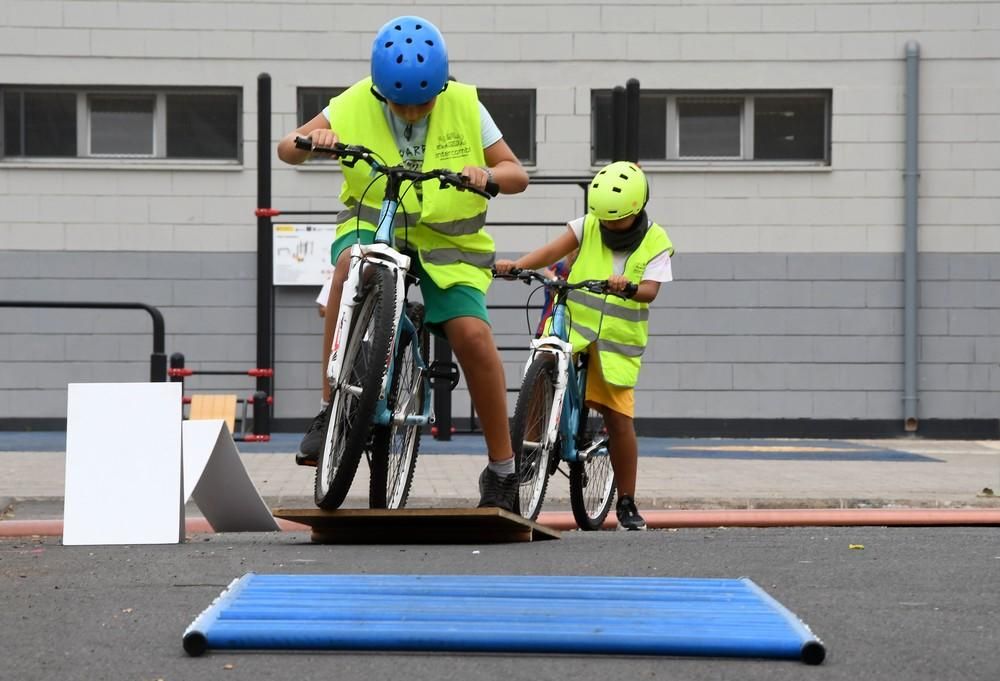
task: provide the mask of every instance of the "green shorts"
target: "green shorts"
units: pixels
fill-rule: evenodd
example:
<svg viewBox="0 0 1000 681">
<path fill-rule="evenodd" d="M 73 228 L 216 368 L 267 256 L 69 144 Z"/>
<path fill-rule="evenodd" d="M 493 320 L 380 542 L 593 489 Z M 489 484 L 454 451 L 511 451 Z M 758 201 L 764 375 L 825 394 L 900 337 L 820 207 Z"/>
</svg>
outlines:
<svg viewBox="0 0 1000 681">
<path fill-rule="evenodd" d="M 410 250 L 404 253 L 411 257 L 411 273 L 419 278 L 421 291 L 425 308 L 425 324 L 430 331 L 438 336 L 444 337 L 443 324 L 449 320 L 461 317 L 476 317 L 490 325 L 484 293 L 473 287 L 461 284 L 442 289 L 423 271 L 418 255 Z M 356 243 L 366 245 L 374 243 L 374 232 L 370 230 L 357 230 L 345 234 L 335 239 L 331 248 L 331 262 L 335 264 L 343 251 Z"/>
</svg>

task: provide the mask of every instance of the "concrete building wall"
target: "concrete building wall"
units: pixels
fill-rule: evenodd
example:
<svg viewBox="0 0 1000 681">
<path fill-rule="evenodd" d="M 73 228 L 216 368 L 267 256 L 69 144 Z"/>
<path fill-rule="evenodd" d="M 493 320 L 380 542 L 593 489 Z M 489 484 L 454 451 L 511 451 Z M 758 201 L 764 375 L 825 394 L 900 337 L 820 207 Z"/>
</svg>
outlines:
<svg viewBox="0 0 1000 681">
<path fill-rule="evenodd" d="M 645 418 L 902 420 L 902 316 L 904 45 L 915 40 L 921 48 L 919 417 L 923 420 L 1000 418 L 1000 2 L 789 2 L 721 0 L 702 3 L 520 2 L 467 6 L 463 3 L 191 2 L 8 0 L 0 4 L 0 85 L 241 87 L 243 159 L 227 164 L 0 158 L 0 299 L 137 300 L 161 307 L 167 323 L 167 353 L 182 351 L 191 367 L 247 367 L 255 359 L 256 76 L 265 71 L 273 77 L 273 142 L 296 124 L 296 87 L 346 86 L 366 73 L 370 37 L 380 23 L 402 12 L 416 12 L 439 24 L 447 39 L 455 75 L 483 87 L 537 89 L 535 175 L 591 174 L 591 92 L 638 78 L 644 89 L 695 90 L 827 89 L 833 93 L 830 166 L 645 164 L 651 183 L 650 213 L 668 229 L 676 245 L 675 277 L 655 303 L 636 416 Z M 149 322 L 140 312 L 0 311 L 0 419 L 62 418 L 68 381 L 143 380 L 148 376 Z M 310 417 L 318 400 L 320 326 L 310 289 L 281 287 L 276 296 L 276 415 L 284 420 Z M 287 168 L 275 160 L 273 205 L 286 210 L 335 210 L 339 177 L 331 168 Z M 490 210 L 491 219 L 557 223 L 583 213 L 579 188 L 535 186 L 518 197 L 500 197 Z M 541 244 L 562 227 L 495 227 L 498 252 L 511 255 Z M 523 345 L 523 314 L 502 312 L 495 323 L 501 345 Z M 192 388 L 251 390 L 251 379 L 200 379 Z M 496 303 L 523 302 L 527 289 L 499 283 L 490 294 Z M 509 383 L 517 383 L 519 353 L 507 353 Z M 456 415 L 468 411 L 467 394 L 455 394 Z"/>
</svg>

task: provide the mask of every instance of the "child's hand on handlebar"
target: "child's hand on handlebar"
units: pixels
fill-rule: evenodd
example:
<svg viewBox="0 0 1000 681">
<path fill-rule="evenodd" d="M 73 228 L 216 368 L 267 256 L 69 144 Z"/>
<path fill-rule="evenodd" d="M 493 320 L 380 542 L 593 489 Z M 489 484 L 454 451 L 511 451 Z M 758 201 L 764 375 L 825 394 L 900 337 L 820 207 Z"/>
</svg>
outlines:
<svg viewBox="0 0 1000 681">
<path fill-rule="evenodd" d="M 324 147 L 328 148 L 332 147 L 339 141 L 339 137 L 333 130 L 326 128 L 320 128 L 312 131 L 306 136 L 312 143 L 314 147 Z M 332 158 L 337 159 L 337 154 L 321 154 Z"/>
<path fill-rule="evenodd" d="M 624 293 L 630 282 L 624 275 L 613 275 L 608 278 L 608 289 L 611 293 L 618 294 Z"/>
<path fill-rule="evenodd" d="M 515 261 L 507 260 L 497 260 L 494 265 L 494 269 L 496 276 L 510 276 L 514 270 L 518 269 Z"/>
<path fill-rule="evenodd" d="M 481 191 L 485 191 L 486 185 L 490 178 L 486 170 L 482 167 L 469 165 L 464 167 L 462 172 L 462 176 L 467 179 L 468 184 Z"/>
</svg>

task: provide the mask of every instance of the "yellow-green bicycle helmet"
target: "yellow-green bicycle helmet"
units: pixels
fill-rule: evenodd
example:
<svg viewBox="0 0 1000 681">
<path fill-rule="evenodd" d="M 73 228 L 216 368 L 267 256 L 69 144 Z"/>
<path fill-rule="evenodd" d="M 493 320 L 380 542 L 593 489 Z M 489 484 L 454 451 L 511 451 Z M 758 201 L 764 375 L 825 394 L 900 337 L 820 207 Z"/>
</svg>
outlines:
<svg viewBox="0 0 1000 681">
<path fill-rule="evenodd" d="M 589 185 L 587 197 L 588 211 L 600 220 L 615 220 L 637 214 L 643 210 L 648 199 L 648 183 L 642 170 L 636 164 L 626 161 L 616 161 L 599 170 Z"/>
</svg>

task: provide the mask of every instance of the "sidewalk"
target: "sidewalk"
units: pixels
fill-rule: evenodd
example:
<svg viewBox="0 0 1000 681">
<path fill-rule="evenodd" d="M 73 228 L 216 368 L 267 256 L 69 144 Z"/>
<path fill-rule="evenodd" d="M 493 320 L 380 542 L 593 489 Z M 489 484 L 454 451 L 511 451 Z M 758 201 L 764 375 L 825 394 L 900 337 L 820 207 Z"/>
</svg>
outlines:
<svg viewBox="0 0 1000 681">
<path fill-rule="evenodd" d="M 1000 508 L 1000 441 L 936 441 L 916 439 L 872 440 L 757 440 L 640 438 L 639 478 L 636 497 L 641 509 L 904 508 Z M 59 518 L 62 514 L 65 467 L 65 433 L 0 433 L 0 514 L 18 519 Z M 478 500 L 477 479 L 486 459 L 482 437 L 462 435 L 446 443 L 423 438 L 409 505 L 413 507 L 473 507 Z M 272 507 L 312 507 L 314 469 L 295 466 L 292 458 L 300 436 L 277 433 L 271 443 L 237 443 L 243 462 L 266 502 Z M 545 511 L 568 510 L 569 504 L 567 479 L 558 473 L 550 479 Z M 363 461 L 345 507 L 367 507 L 368 470 Z"/>
</svg>

